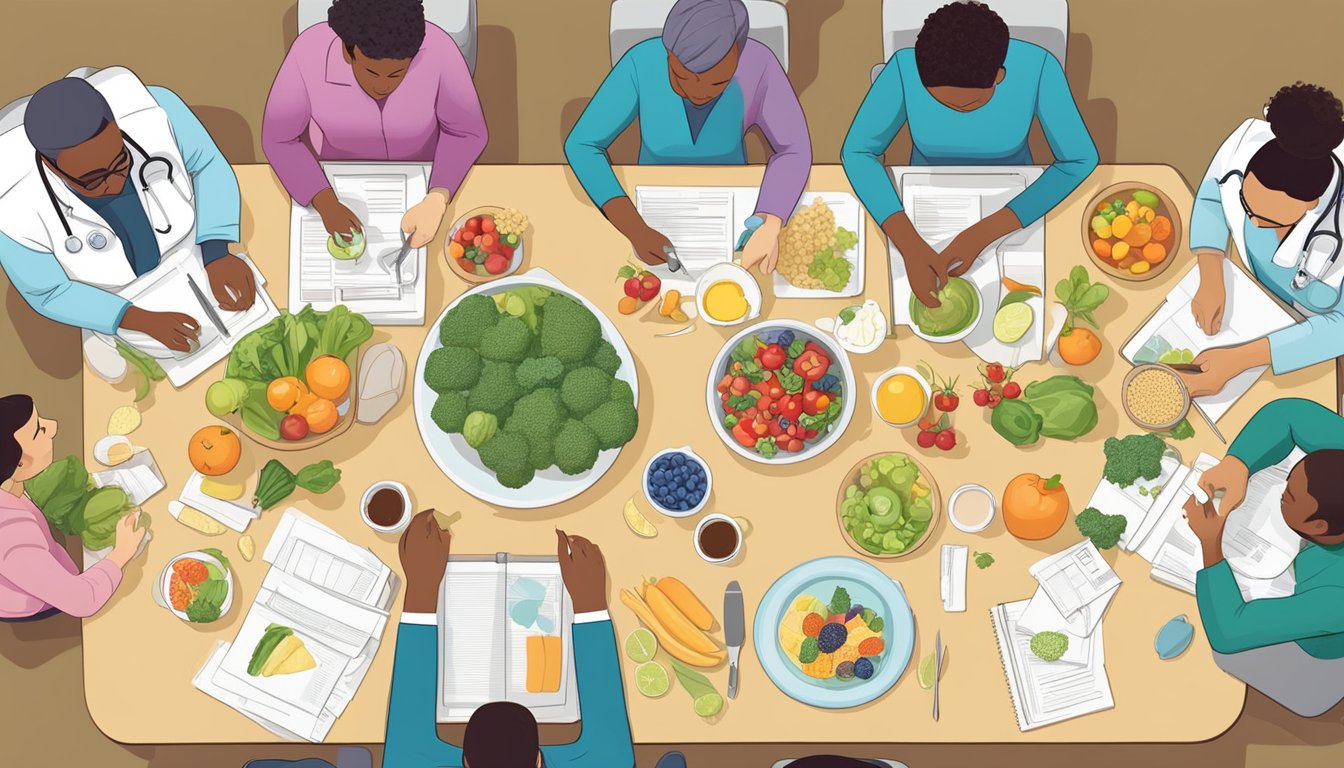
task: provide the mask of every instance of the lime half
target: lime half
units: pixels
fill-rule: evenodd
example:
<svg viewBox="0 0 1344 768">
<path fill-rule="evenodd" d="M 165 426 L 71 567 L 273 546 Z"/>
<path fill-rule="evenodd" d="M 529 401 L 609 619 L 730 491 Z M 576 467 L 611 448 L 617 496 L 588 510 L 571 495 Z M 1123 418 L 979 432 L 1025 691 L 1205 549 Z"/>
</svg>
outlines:
<svg viewBox="0 0 1344 768">
<path fill-rule="evenodd" d="M 1021 339 L 1030 328 L 1034 320 L 1034 312 L 1030 306 L 1022 302 L 1015 302 L 998 309 L 993 322 L 993 329 L 994 337 L 999 341 L 1006 344 L 1014 343 Z"/>
<path fill-rule="evenodd" d="M 640 627 L 628 634 L 624 642 L 625 654 L 633 661 L 640 664 L 651 661 L 656 653 L 658 646 L 656 639 L 652 632 L 645 628 Z"/>
<path fill-rule="evenodd" d="M 723 698 L 717 693 L 707 693 L 695 699 L 693 705 L 695 713 L 702 717 L 711 717 L 718 714 L 723 709 Z"/>
<path fill-rule="evenodd" d="M 670 686 L 670 680 L 666 669 L 659 663 L 650 661 L 642 664 L 636 670 L 636 686 L 641 693 L 648 697 L 659 697 L 666 693 Z"/>
<path fill-rule="evenodd" d="M 934 681 L 936 660 L 934 654 L 930 653 L 921 659 L 917 672 L 918 682 L 921 688 L 926 689 L 931 689 Z"/>
</svg>

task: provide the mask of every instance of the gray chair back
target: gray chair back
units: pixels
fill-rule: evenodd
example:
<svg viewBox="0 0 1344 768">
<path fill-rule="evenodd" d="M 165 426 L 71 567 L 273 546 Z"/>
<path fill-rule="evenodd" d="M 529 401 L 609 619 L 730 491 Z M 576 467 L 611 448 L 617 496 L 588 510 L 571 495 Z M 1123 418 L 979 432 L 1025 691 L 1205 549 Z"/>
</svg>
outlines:
<svg viewBox="0 0 1344 768">
<path fill-rule="evenodd" d="M 1068 29 L 1068 0 L 984 0 L 1009 26 L 1010 37 L 1040 46 L 1055 56 L 1063 68 L 1066 60 Z M 948 0 L 883 0 L 882 7 L 883 62 L 889 61 L 896 51 L 913 46 L 927 16 L 935 10 L 947 4 Z M 871 73 L 874 81 L 883 65 L 879 64 Z"/>
</svg>

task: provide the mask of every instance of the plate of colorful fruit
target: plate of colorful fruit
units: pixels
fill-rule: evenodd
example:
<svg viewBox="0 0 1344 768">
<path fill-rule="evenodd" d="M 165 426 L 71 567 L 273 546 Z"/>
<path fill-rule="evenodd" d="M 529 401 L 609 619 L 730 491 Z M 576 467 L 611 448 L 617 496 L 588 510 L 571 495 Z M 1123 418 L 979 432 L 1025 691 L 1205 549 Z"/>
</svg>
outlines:
<svg viewBox="0 0 1344 768">
<path fill-rule="evenodd" d="M 453 226 L 448 237 L 446 247 L 448 263 L 455 274 L 472 284 L 484 283 L 517 272 L 523 262 L 523 245 L 531 225 L 527 217 L 516 209 L 489 206 L 475 209 L 462 216 Z"/>
</svg>

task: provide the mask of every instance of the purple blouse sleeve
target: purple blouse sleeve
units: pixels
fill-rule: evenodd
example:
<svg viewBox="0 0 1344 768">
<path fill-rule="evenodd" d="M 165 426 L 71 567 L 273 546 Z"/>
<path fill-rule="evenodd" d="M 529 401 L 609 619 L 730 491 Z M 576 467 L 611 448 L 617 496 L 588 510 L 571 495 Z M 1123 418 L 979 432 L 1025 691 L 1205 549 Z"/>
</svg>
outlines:
<svg viewBox="0 0 1344 768">
<path fill-rule="evenodd" d="M 774 150 L 767 164 L 756 206 L 757 212 L 772 214 L 787 222 L 807 184 L 812 160 L 810 137 L 804 113 L 787 75 L 773 54 L 763 45 L 749 41 L 747 51 L 756 51 L 745 64 L 756 71 L 754 81 L 743 82 L 747 125 L 757 124 Z"/>
<path fill-rule="evenodd" d="M 429 181 L 430 188 L 445 188 L 454 196 L 474 162 L 478 159 L 487 142 L 487 127 L 471 74 L 463 56 L 451 37 L 444 33 L 441 47 L 438 53 L 442 72 L 440 77 L 436 106 L 436 113 L 440 131 Z"/>
<path fill-rule="evenodd" d="M 302 70 L 305 56 L 324 57 L 326 52 L 321 47 L 303 45 L 304 41 L 301 37 L 290 49 L 278 72 L 268 97 L 263 117 L 262 136 L 263 150 L 274 171 L 294 201 L 308 206 L 315 195 L 331 185 L 314 153 L 305 140 L 311 118 L 310 101 Z"/>
</svg>

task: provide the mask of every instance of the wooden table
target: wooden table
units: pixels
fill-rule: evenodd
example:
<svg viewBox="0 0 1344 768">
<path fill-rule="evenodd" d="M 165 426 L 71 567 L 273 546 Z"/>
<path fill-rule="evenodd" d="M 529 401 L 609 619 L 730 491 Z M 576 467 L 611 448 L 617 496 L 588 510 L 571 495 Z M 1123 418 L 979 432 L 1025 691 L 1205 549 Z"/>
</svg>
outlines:
<svg viewBox="0 0 1344 768">
<path fill-rule="evenodd" d="M 986 412 L 973 407 L 967 389 L 955 422 L 960 444 L 948 455 L 916 448 L 913 430 L 896 431 L 877 420 L 867 402 L 874 376 L 894 365 L 929 361 L 942 373 L 971 381 L 978 361 L 962 344 L 931 347 L 903 329 L 874 354 L 852 357 L 861 397 L 847 433 L 830 451 L 801 465 L 767 467 L 737 458 L 716 436 L 702 400 L 708 365 L 732 330 L 703 326 L 682 338 L 654 339 L 674 326 L 652 311 L 624 317 L 615 311 L 620 292 L 614 276 L 629 247 L 590 204 L 566 166 L 475 167 L 448 216 L 485 204 L 512 205 L 529 214 L 535 229 L 527 267 L 543 266 L 606 311 L 636 355 L 640 379 L 640 430 L 608 474 L 589 492 L 563 505 L 534 511 L 497 510 L 452 485 L 421 447 L 409 392 L 379 426 L 356 425 L 336 441 L 302 455 L 303 460 L 333 459 L 344 473 L 338 489 L 318 498 L 296 497 L 298 505 L 399 570 L 395 537 L 376 534 L 362 524 L 355 505 L 373 481 L 392 478 L 408 484 L 418 506 L 463 511 L 452 545 L 456 553 L 552 553 L 556 526 L 592 537 L 607 553 L 611 609 L 620 638 L 638 624 L 615 596 L 645 576 L 677 575 L 718 613 L 725 583 L 736 578 L 744 591 L 750 627 L 756 604 L 772 582 L 796 564 L 824 555 L 853 555 L 836 524 L 835 497 L 844 472 L 874 451 L 917 452 L 946 494 L 963 482 L 976 482 L 998 491 L 1018 472 L 1061 473 L 1076 510 L 1085 503 L 1101 473 L 1104 437 L 1134 433 L 1116 400 L 1126 366 L 1116 350 L 1193 262 L 1184 248 L 1174 256 L 1183 262 L 1149 283 L 1131 284 L 1104 278 L 1114 293 L 1097 315 L 1105 342 L 1102 357 L 1074 372 L 1096 384 L 1101 423 L 1078 444 L 1046 440 L 1029 450 L 1015 449 L 991 431 Z M 742 653 L 741 693 L 712 725 L 693 714 L 689 697 L 676 686 L 660 699 L 646 699 L 633 688 L 633 663 L 621 660 L 635 741 L 644 743 L 733 742 L 1034 742 L 1199 741 L 1215 737 L 1237 720 L 1245 687 L 1216 668 L 1202 630 L 1180 660 L 1159 662 L 1151 643 L 1160 625 L 1183 613 L 1199 626 L 1193 597 L 1150 580 L 1148 563 L 1131 554 L 1106 553 L 1124 582 L 1103 625 L 1114 709 L 1027 733 L 1017 729 L 987 612 L 992 605 L 1032 595 L 1028 565 L 1079 540 L 1072 523 L 1043 543 L 1017 542 L 998 519 L 981 534 L 962 534 L 943 521 L 921 550 L 895 563 L 872 561 L 903 584 L 917 618 L 918 636 L 912 666 L 890 692 L 866 706 L 838 712 L 809 708 L 781 694 L 764 675 L 749 641 Z M 207 628 L 184 624 L 151 601 L 151 583 L 173 554 L 212 545 L 236 556 L 236 533 L 207 538 L 174 522 L 165 509 L 189 474 L 185 447 L 192 430 L 215 421 L 204 408 L 204 392 L 223 364 L 179 391 L 162 382 L 142 405 L 144 423 L 131 439 L 152 449 L 170 487 L 146 505 L 154 520 L 154 542 L 129 569 L 113 603 L 83 625 L 86 701 L 95 722 L 111 739 L 132 743 L 272 742 L 274 736 L 190 686 L 213 643 L 233 639 L 268 565 L 234 556 L 239 590 L 233 611 Z M 688 444 L 711 463 L 716 482 L 709 510 L 745 516 L 755 525 L 741 558 L 727 567 L 705 564 L 691 550 L 693 519 L 673 520 L 649 512 L 660 532 L 652 541 L 637 538 L 620 519 L 624 501 L 639 492 L 639 474 L 653 451 Z M 1120 180 L 1154 185 L 1169 194 L 1187 221 L 1192 199 L 1184 180 L 1168 166 L 1101 167 L 1048 218 L 1049 291 L 1073 265 L 1087 262 L 1078 231 L 1089 196 Z M 288 199 L 267 166 L 238 167 L 243 197 L 243 243 L 269 279 L 270 295 L 283 305 L 287 292 Z M 396 636 L 389 630 L 361 689 L 328 738 L 338 744 L 382 741 Z M 1230 440 L 1261 405 L 1285 395 L 1336 403 L 1334 367 L 1324 364 L 1259 382 L 1219 425 Z M 967 612 L 944 614 L 939 596 L 939 548 L 946 543 L 964 544 L 997 558 L 990 570 L 969 569 Z M 761 168 L 630 168 L 617 170 L 628 191 L 636 184 L 756 185 Z M 84 378 L 84 437 L 89 456 L 112 408 L 132 401 L 128 383 L 112 387 L 87 372 Z M 931 693 L 916 685 L 913 662 L 932 650 L 934 630 L 940 630 L 949 655 L 939 723 L 930 719 Z M 430 252 L 428 319 L 466 287 L 446 269 L 439 242 Z M 832 315 L 851 300 L 767 300 L 764 316 L 809 321 Z M 880 231 L 867 222 L 867 295 L 888 305 L 886 249 Z M 397 343 L 412 368 L 427 328 L 381 328 L 373 340 Z M 812 190 L 849 189 L 839 165 L 813 168 Z M 1184 454 L 1225 450 L 1198 421 L 1194 438 L 1179 444 Z M 272 510 L 248 530 L 262 551 L 280 515 Z M 272 454 L 247 441 L 242 472 L 256 471 Z M 1024 384 L 1057 372 L 1038 362 L 1018 374 Z M 722 667 L 709 675 L 722 692 L 728 675 Z"/>
</svg>

